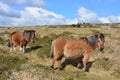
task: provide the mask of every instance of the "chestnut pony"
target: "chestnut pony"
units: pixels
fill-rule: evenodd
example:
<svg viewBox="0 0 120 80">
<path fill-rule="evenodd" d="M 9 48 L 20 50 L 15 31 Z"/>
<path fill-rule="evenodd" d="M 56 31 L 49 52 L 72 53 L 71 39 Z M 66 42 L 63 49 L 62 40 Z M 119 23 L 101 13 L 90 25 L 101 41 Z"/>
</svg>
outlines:
<svg viewBox="0 0 120 80">
<path fill-rule="evenodd" d="M 84 71 L 88 70 L 86 69 L 86 65 L 89 59 L 92 52 L 97 48 L 101 51 L 104 49 L 104 45 L 105 39 L 104 34 L 100 33 L 99 34 L 84 38 L 77 39 L 73 39 L 69 38 L 60 37 L 56 39 L 52 42 L 51 49 L 50 58 L 51 56 L 52 60 L 51 68 L 54 68 L 54 63 L 57 61 L 60 71 L 61 69 L 62 71 L 63 67 L 61 64 L 61 60 L 63 57 L 63 56 L 67 59 L 77 59 L 81 61 L 82 61 L 83 65 L 83 67 Z"/>
<path fill-rule="evenodd" d="M 35 40 L 35 31 L 33 30 L 24 30 L 24 32 L 21 32 L 15 31 L 11 33 L 10 34 L 10 43 L 9 41 L 8 45 L 10 48 L 10 52 L 12 52 L 13 47 L 15 51 L 16 49 L 15 48 L 16 46 L 20 46 L 20 52 L 21 50 L 24 54 L 26 46 L 30 41 L 34 43 L 35 42 L 34 38 Z"/>
</svg>

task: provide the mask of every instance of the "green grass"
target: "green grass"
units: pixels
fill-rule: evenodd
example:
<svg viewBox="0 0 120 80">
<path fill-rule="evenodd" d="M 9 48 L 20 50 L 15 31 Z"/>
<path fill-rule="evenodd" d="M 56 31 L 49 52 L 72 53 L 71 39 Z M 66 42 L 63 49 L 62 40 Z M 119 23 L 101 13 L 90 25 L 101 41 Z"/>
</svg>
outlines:
<svg viewBox="0 0 120 80">
<path fill-rule="evenodd" d="M 3 44 L 4 42 L 4 41 L 0 36 L 0 44 Z"/>
<path fill-rule="evenodd" d="M 41 80 L 119 80 L 120 78 L 120 67 L 119 58 L 120 60 L 119 53 L 120 53 L 119 48 L 119 42 L 120 38 L 118 34 L 116 34 L 120 31 L 118 29 L 114 28 L 110 30 L 104 30 L 98 27 L 103 26 L 101 24 L 97 24 L 93 26 L 94 25 L 88 24 L 83 25 L 81 25 L 85 27 L 76 28 L 66 27 L 57 28 L 57 27 L 52 28 L 50 27 L 46 29 L 46 27 L 34 27 L 34 30 L 35 28 L 37 33 L 36 36 L 35 43 L 29 43 L 28 46 L 30 47 L 30 51 L 24 54 L 20 53 L 18 49 L 16 52 L 12 53 L 9 54 L 9 50 L 4 43 L 6 42 L 3 36 L 9 33 L 7 33 L 8 32 L 3 33 L 2 32 L 2 37 L 0 34 L 0 80 L 4 80 L 8 79 L 13 80 L 21 79 L 22 80 L 26 80 L 25 76 L 30 76 L 26 79 L 31 79 L 34 80 L 34 79 Z M 54 70 L 49 67 L 51 59 L 49 58 L 51 42 L 55 39 L 60 36 L 70 37 L 72 36 L 76 38 L 76 34 L 78 38 L 80 36 L 86 36 L 84 37 L 91 35 L 99 33 L 101 33 L 101 32 L 105 34 L 106 39 L 105 44 L 105 48 L 103 52 L 102 53 L 96 50 L 93 53 L 90 58 L 91 61 L 95 60 L 95 62 L 91 65 L 90 70 L 89 72 L 83 72 L 82 69 L 78 69 L 74 66 L 70 65 L 67 65 L 63 71 L 57 70 L 59 69 Z M 25 28 L 16 28 L 22 30 L 27 29 L 29 28 L 27 27 Z M 8 30 L 10 32 L 15 29 L 10 29 L 5 29 L 5 31 Z M 108 58 L 108 60 L 104 60 L 103 57 Z M 98 28 L 92 28 L 96 26 Z M 96 56 L 100 54 L 102 56 Z M 16 74 L 20 75 L 18 76 L 14 75 Z M 29 27 L 31 30 L 32 28 L 33 27 Z M 89 28 L 86 27 L 89 26 Z M 42 38 L 41 36 L 42 34 Z"/>
<path fill-rule="evenodd" d="M 114 72 L 110 75 L 113 76 L 114 75 L 116 79 L 120 79 L 120 66 L 115 69 L 114 68 Z"/>
<path fill-rule="evenodd" d="M 39 46 L 39 49 L 35 52 L 37 52 L 37 56 L 42 58 L 43 57 L 49 57 L 50 51 L 50 47 L 53 40 L 60 36 L 67 36 L 73 33 L 68 32 L 64 32 L 58 35 L 54 34 L 50 34 L 47 36 L 45 36 L 41 38 L 38 36 L 40 35 L 36 36 L 35 43 L 33 44 L 29 44 L 29 46 L 35 46 L 33 47 L 38 46 Z"/>
<path fill-rule="evenodd" d="M 0 80 L 2 80 L 6 79 L 11 71 L 12 70 L 14 69 L 19 71 L 22 64 L 26 63 L 26 59 L 25 58 L 21 58 L 18 56 L 15 57 L 11 56 L 6 56 L 0 55 Z"/>
<path fill-rule="evenodd" d="M 99 69 L 110 70 L 113 65 L 113 62 L 110 60 L 98 59 L 96 61 L 96 69 L 99 68 Z"/>
</svg>

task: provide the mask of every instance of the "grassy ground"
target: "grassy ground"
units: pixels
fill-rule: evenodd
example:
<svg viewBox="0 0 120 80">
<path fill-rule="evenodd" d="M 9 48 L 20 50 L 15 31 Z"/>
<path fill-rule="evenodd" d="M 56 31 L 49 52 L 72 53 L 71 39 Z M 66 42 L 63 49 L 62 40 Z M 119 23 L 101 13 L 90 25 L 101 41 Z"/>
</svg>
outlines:
<svg viewBox="0 0 120 80">
<path fill-rule="evenodd" d="M 67 28 L 57 27 L 23 27 L 19 28 L 0 28 L 1 33 L 0 34 L 0 80 L 120 80 L 120 60 L 119 62 L 120 56 L 120 50 L 119 52 L 120 46 L 120 34 L 119 36 L 120 31 L 119 28 L 104 29 L 100 28 L 77 28 L 65 27 Z M 95 50 L 90 58 L 89 63 L 91 63 L 90 67 L 89 72 L 83 72 L 82 69 L 79 69 L 72 65 L 68 65 L 66 66 L 64 71 L 54 70 L 53 71 L 50 67 L 49 69 L 51 59 L 49 57 L 51 41 L 60 36 L 74 37 L 77 38 L 84 36 L 87 36 L 101 32 L 105 34 L 106 39 L 105 44 L 105 48 L 104 52 L 100 52 L 96 50 Z M 36 30 L 36 41 L 33 45 L 33 43 L 29 43 L 27 47 L 27 52 L 24 54 L 20 52 L 19 51 L 19 47 L 17 47 L 17 51 L 10 53 L 9 54 L 9 49 L 6 44 L 9 38 L 9 33 L 13 31 L 22 31 L 26 29 L 32 29 Z"/>
</svg>

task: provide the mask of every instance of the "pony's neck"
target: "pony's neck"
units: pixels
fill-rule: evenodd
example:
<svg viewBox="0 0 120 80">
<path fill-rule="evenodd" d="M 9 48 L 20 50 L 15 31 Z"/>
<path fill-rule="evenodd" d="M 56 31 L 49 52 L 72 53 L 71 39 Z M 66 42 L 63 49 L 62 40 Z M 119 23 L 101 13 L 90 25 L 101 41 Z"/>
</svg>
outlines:
<svg viewBox="0 0 120 80">
<path fill-rule="evenodd" d="M 89 37 L 85 40 L 94 50 L 97 46 L 97 38 L 93 36 L 91 37 Z"/>
<path fill-rule="evenodd" d="M 26 32 L 23 32 L 22 35 L 23 35 L 23 39 L 27 41 L 27 43 L 31 41 L 30 40 L 31 34 Z"/>
</svg>

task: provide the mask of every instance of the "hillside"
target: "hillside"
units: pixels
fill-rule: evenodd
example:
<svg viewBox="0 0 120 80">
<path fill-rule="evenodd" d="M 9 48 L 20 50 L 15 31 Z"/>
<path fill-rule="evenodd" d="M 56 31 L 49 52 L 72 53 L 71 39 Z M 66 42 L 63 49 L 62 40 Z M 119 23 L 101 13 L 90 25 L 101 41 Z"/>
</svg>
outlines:
<svg viewBox="0 0 120 80">
<path fill-rule="evenodd" d="M 38 26 L 34 27 L 17 27 L 7 28 L 1 27 L 0 30 L 0 80 L 120 80 L 120 60 L 119 62 L 120 56 L 120 50 L 119 52 L 120 46 L 120 37 L 119 32 L 120 34 L 120 29 L 119 27 L 115 28 L 109 28 L 111 29 L 96 27 L 98 28 L 92 28 L 86 27 L 87 28 L 80 27 L 82 28 L 72 27 L 41 27 Z M 64 71 L 61 71 L 57 69 L 56 70 L 52 70 L 49 66 L 50 66 L 51 59 L 49 57 L 51 41 L 60 36 L 72 37 L 77 38 L 92 35 L 100 32 L 104 33 L 106 38 L 105 41 L 105 48 L 103 52 L 100 52 L 96 49 L 92 54 L 90 58 L 89 63 L 91 63 L 89 70 L 89 72 L 83 72 L 82 69 L 79 69 L 74 66 L 70 64 L 69 64 L 66 66 Z M 9 49 L 6 44 L 9 38 L 9 33 L 13 31 L 22 31 L 28 29 L 32 29 L 36 31 L 36 41 L 33 45 L 33 43 L 29 43 L 27 46 L 27 52 L 25 53 L 24 54 L 19 51 L 19 47 L 17 47 L 17 51 L 11 53 L 10 54 Z"/>
</svg>

